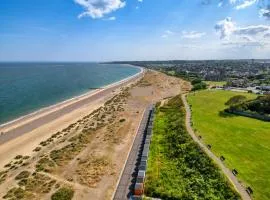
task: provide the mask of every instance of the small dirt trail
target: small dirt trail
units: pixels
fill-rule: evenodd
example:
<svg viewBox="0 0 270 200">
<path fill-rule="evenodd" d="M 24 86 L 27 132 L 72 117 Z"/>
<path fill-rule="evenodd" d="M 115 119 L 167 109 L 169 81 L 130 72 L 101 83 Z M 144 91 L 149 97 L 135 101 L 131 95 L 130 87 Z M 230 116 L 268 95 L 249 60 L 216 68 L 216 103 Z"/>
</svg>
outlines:
<svg viewBox="0 0 270 200">
<path fill-rule="evenodd" d="M 186 94 L 182 94 L 182 101 L 183 101 L 186 112 L 186 118 L 185 122 L 187 130 L 187 131 L 195 142 L 199 144 L 199 145 L 204 151 L 219 167 L 225 175 L 230 181 L 233 185 L 236 190 L 240 195 L 243 200 L 251 200 L 251 198 L 245 190 L 245 188 L 239 183 L 237 179 L 232 173 L 223 163 L 223 162 L 208 149 L 205 144 L 204 144 L 198 139 L 191 126 L 191 111 L 188 103 L 186 98 Z"/>
<path fill-rule="evenodd" d="M 40 174 L 47 176 L 50 178 L 62 183 L 73 187 L 74 187 L 76 191 L 76 189 L 85 190 L 83 189 L 87 190 L 89 189 L 88 187 L 80 184 L 79 183 L 71 182 L 67 180 L 66 180 L 63 178 L 56 175 L 51 174 L 44 172 L 40 172 Z"/>
</svg>

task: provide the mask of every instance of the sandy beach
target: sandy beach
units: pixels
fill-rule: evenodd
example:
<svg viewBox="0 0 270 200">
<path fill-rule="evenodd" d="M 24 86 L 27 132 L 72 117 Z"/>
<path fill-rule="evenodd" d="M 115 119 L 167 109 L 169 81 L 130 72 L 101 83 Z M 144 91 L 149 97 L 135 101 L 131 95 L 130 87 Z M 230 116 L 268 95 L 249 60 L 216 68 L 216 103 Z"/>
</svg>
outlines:
<svg viewBox="0 0 270 200">
<path fill-rule="evenodd" d="M 118 92 L 119 88 L 126 86 L 141 78 L 143 75 L 144 71 L 141 67 L 141 71 L 133 76 L 109 85 L 102 88 L 70 99 L 40 110 L 0 126 L 0 132 L 2 133 L 0 137 L 0 167 L 14 156 L 16 156 L 19 149 L 24 153 L 27 154 L 31 153 L 32 148 L 37 145 L 45 138 L 49 137 L 52 132 L 58 131 L 73 123 L 79 118 L 100 107 L 109 98 L 114 94 Z"/>
<path fill-rule="evenodd" d="M 0 196 L 7 194 L 12 189 L 22 187 L 20 182 L 15 178 L 17 175 L 26 171 L 32 175 L 25 180 L 30 187 L 26 186 L 24 190 L 25 199 L 50 199 L 51 194 L 57 189 L 51 186 L 47 188 L 46 192 L 41 192 L 38 186 L 33 186 L 36 181 L 43 181 L 45 185 L 51 183 L 72 188 L 75 192 L 75 199 L 110 199 L 116 186 L 121 170 L 124 166 L 125 160 L 140 122 L 144 109 L 150 104 L 178 94 L 189 87 L 185 82 L 179 79 L 156 72 L 150 71 L 142 71 L 141 73 L 129 79 L 94 92 L 78 97 L 29 116 L 26 116 L 24 120 L 21 119 L 0 128 L 6 133 L 0 137 L 1 144 L 0 149 L 0 164 L 2 171 L 0 169 Z"/>
</svg>

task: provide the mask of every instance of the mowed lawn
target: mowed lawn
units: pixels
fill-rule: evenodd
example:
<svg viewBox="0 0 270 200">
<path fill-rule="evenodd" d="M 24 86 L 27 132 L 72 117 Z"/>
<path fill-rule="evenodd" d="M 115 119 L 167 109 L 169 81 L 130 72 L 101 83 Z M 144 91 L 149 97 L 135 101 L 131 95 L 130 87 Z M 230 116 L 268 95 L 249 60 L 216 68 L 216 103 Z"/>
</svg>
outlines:
<svg viewBox="0 0 270 200">
<path fill-rule="evenodd" d="M 270 200 L 270 122 L 265 122 L 249 118 L 237 116 L 222 117 L 218 113 L 226 108 L 224 104 L 230 97 L 241 94 L 245 95 L 249 98 L 257 98 L 253 94 L 225 91 L 206 90 L 198 92 L 194 95 L 193 93 L 188 96 L 188 100 L 192 107 L 192 113 L 193 125 L 198 135 L 201 135 L 204 143 L 212 145 L 212 151 L 218 156 L 224 155 L 226 165 L 231 169 L 237 169 L 239 173 L 238 177 L 245 186 L 250 186 L 254 191 L 253 199 L 260 200 Z"/>
</svg>

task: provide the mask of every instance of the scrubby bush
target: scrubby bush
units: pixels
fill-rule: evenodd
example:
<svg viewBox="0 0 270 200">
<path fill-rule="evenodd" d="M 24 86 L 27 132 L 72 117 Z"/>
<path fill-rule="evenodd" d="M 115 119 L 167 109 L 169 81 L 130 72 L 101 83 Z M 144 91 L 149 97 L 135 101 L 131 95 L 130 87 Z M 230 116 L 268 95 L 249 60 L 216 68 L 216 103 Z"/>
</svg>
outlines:
<svg viewBox="0 0 270 200">
<path fill-rule="evenodd" d="M 14 159 L 18 160 L 22 158 L 24 157 L 22 155 L 17 155 Z"/>
<path fill-rule="evenodd" d="M 207 88 L 207 84 L 203 82 L 195 84 L 194 83 L 192 90 L 193 91 L 205 89 Z"/>
<path fill-rule="evenodd" d="M 237 95 L 232 97 L 224 104 L 229 106 L 234 105 L 244 102 L 245 100 L 246 102 L 247 97 L 246 99 L 246 96 L 241 95 Z"/>
<path fill-rule="evenodd" d="M 33 151 L 37 152 L 41 150 L 41 147 L 36 147 Z"/>
<path fill-rule="evenodd" d="M 63 187 L 61 188 L 54 193 L 51 197 L 51 200 L 71 200 L 73 198 L 74 194 L 74 193 L 73 189 L 67 187 Z"/>
<path fill-rule="evenodd" d="M 124 119 L 120 119 L 119 122 L 122 122 L 120 123 L 127 121 Z"/>
<path fill-rule="evenodd" d="M 194 85 L 201 83 L 203 81 L 200 79 L 195 79 L 191 81 L 191 84 Z"/>
<path fill-rule="evenodd" d="M 17 180 L 19 180 L 24 179 L 29 177 L 31 173 L 28 171 L 22 171 L 22 172 L 18 174 L 15 178 Z"/>
</svg>

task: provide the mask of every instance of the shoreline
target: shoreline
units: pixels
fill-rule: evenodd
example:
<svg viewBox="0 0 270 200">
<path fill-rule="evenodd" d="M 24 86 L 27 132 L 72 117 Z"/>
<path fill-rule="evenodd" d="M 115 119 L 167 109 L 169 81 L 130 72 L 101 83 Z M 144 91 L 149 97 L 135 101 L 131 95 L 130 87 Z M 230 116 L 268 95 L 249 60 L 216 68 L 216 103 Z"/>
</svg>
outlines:
<svg viewBox="0 0 270 200">
<path fill-rule="evenodd" d="M 9 126 L 16 125 L 16 123 L 22 123 L 32 117 L 38 117 L 37 115 L 49 114 L 51 112 L 55 109 L 67 106 L 70 104 L 75 103 L 77 103 L 72 101 L 79 101 L 90 96 L 92 96 L 99 93 L 100 92 L 129 81 L 131 79 L 135 78 L 135 77 L 140 75 L 145 71 L 144 68 L 138 66 L 130 65 L 128 66 L 132 67 L 137 68 L 141 70 L 137 73 L 133 75 L 128 77 L 112 83 L 108 85 L 104 85 L 99 89 L 92 90 L 87 92 L 67 99 L 51 105 L 43 107 L 25 115 L 23 115 L 10 121 L 0 124 L 0 133 L 5 134 L 5 129 L 9 129 Z M 1 138 L 2 134 L 0 136 Z"/>
<path fill-rule="evenodd" d="M 65 108 L 47 115 L 9 132 L 13 136 L 17 137 L 0 145 L 0 170 L 7 171 L 2 184 L 0 186 L 0 196 L 5 195 L 14 187 L 18 188 L 18 181 L 16 177 L 25 170 L 31 173 L 40 171 L 47 178 L 38 183 L 42 185 L 51 181 L 55 181 L 60 187 L 67 185 L 71 187 L 74 191 L 74 198 L 83 200 L 110 199 L 113 193 L 137 131 L 143 114 L 146 107 L 151 103 L 160 101 L 165 98 L 179 94 L 183 84 L 182 80 L 156 72 L 148 71 L 146 68 L 141 74 L 136 76 L 128 81 L 112 88 L 102 91 L 95 95 Z M 49 191 L 45 193 L 37 187 L 21 187 L 22 191 L 41 199 L 47 199 L 59 189 L 51 186 Z M 34 183 L 42 179 L 31 174 L 27 179 Z M 18 155 L 29 158 L 21 163 L 17 158 Z M 32 131 L 28 129 L 33 127 L 38 127 Z M 8 163 L 10 167 L 5 167 Z M 57 154 L 56 158 L 52 156 Z"/>
</svg>

